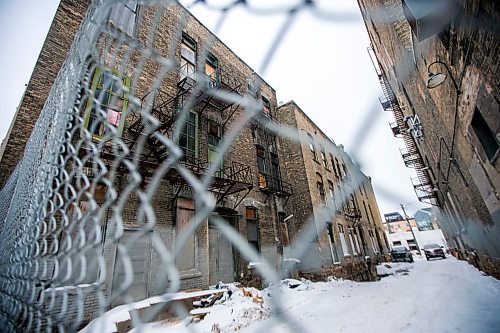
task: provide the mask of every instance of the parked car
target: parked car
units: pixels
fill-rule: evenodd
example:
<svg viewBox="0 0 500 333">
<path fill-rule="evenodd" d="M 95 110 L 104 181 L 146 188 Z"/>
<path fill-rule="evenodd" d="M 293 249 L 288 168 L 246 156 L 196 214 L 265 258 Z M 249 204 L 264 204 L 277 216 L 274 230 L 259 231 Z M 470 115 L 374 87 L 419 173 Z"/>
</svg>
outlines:
<svg viewBox="0 0 500 333">
<path fill-rule="evenodd" d="M 430 245 L 425 245 L 423 249 L 427 260 L 430 260 L 430 258 L 434 258 L 439 257 L 443 259 L 447 258 L 446 257 L 445 253 L 442 247 L 437 244 L 428 244 Z"/>
<path fill-rule="evenodd" d="M 406 261 L 411 263 L 414 261 L 413 258 L 412 253 L 404 246 L 395 246 L 391 251 L 391 253 L 392 261 L 396 262 L 397 261 Z"/>
</svg>

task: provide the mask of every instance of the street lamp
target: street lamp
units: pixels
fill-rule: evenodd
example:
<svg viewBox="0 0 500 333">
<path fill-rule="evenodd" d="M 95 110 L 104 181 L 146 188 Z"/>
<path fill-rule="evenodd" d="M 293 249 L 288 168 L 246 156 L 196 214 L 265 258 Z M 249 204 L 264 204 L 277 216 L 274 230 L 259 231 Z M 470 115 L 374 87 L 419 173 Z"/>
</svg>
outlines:
<svg viewBox="0 0 500 333">
<path fill-rule="evenodd" d="M 451 149 L 449 149 L 449 162 L 447 167 L 446 178 L 446 193 L 449 189 L 448 182 L 450 173 L 451 165 L 452 164 L 456 165 L 465 183 L 466 183 L 461 171 L 455 160 L 454 156 L 454 148 L 456 137 L 458 117 L 458 113 L 459 97 L 462 93 L 450 69 L 447 64 L 441 61 L 437 60 L 428 65 L 428 75 L 427 88 L 431 89 L 435 88 L 439 86 L 447 79 L 447 75 L 441 72 L 435 73 L 431 73 L 431 66 L 439 64 L 444 66 L 448 74 L 451 79 L 453 84 L 456 91 L 455 105 L 455 109 L 452 138 L 451 143 Z M 439 153 L 441 157 L 441 150 Z"/>
<path fill-rule="evenodd" d="M 439 86 L 446 80 L 447 76 L 447 75 L 439 72 L 437 73 L 433 73 L 430 71 L 430 67 L 435 64 L 439 64 L 443 65 L 446 69 L 453 83 L 457 93 L 457 95 L 458 95 L 462 94 L 448 66 L 444 62 L 440 61 L 434 61 L 434 62 L 428 65 L 428 75 L 427 88 L 431 89 Z"/>
</svg>

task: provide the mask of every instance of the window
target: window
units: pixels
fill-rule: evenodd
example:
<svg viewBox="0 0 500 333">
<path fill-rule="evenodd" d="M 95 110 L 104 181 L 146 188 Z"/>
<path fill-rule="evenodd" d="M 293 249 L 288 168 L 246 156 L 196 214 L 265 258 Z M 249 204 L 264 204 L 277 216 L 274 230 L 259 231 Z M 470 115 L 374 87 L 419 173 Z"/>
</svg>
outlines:
<svg viewBox="0 0 500 333">
<path fill-rule="evenodd" d="M 393 246 L 401 246 L 402 245 L 401 241 L 393 241 Z"/>
<path fill-rule="evenodd" d="M 346 256 L 350 255 L 347 247 L 346 242 L 345 236 L 344 229 L 343 225 L 339 224 L 338 223 L 338 228 L 340 241 L 344 256 Z"/>
<path fill-rule="evenodd" d="M 130 79 L 114 70 L 109 70 L 97 67 L 92 79 L 91 88 L 91 98 L 88 99 L 84 118 L 84 125 L 92 134 L 94 138 L 100 138 L 106 134 L 111 135 L 110 129 L 115 129 L 117 137 L 121 137 L 123 130 L 128 101 L 128 89 L 130 86 Z"/>
<path fill-rule="evenodd" d="M 483 149 L 489 161 L 493 161 L 498 155 L 499 151 L 499 142 L 495 135 L 490 128 L 479 110 L 476 106 L 471 123 L 471 126 Z"/>
<path fill-rule="evenodd" d="M 263 96 L 262 95 L 263 109 L 263 113 L 265 117 L 270 118 L 271 116 L 271 105 L 268 99 Z"/>
<path fill-rule="evenodd" d="M 416 244 L 415 239 L 410 239 L 408 240 L 407 241 L 408 245 L 410 250 L 417 250 L 418 252 L 418 246 Z"/>
<path fill-rule="evenodd" d="M 375 236 L 373 230 L 370 230 L 368 231 L 372 247 L 373 250 L 375 254 L 378 254 L 379 252 L 377 248 L 377 244 L 375 240 Z"/>
<path fill-rule="evenodd" d="M 205 74 L 208 76 L 209 80 L 209 87 L 212 88 L 217 87 L 219 82 L 218 79 L 218 61 L 216 57 L 209 53 L 206 58 L 205 65 Z"/>
<path fill-rule="evenodd" d="M 313 137 L 310 134 L 306 134 L 308 135 L 309 145 L 310 150 L 313 155 L 313 159 L 316 160 L 317 160 L 316 152 L 315 150 L 314 141 Z"/>
<path fill-rule="evenodd" d="M 270 153 L 271 169 L 271 175 L 272 179 L 271 180 L 273 184 L 273 188 L 279 190 L 281 190 L 281 176 L 278 155 L 274 154 L 275 153 Z"/>
<path fill-rule="evenodd" d="M 361 245 L 360 235 L 358 235 L 358 233 L 356 229 L 355 228 L 352 232 L 355 243 L 357 253 L 362 254 L 362 250 Z"/>
<path fill-rule="evenodd" d="M 320 155 L 321 155 L 322 165 L 326 168 L 328 168 L 328 166 L 325 153 L 323 150 L 321 150 Z"/>
<path fill-rule="evenodd" d="M 133 37 L 134 33 L 138 6 L 136 0 L 128 0 L 121 3 L 114 4 L 111 10 L 110 15 L 108 20 L 115 26 L 127 34 Z"/>
<path fill-rule="evenodd" d="M 334 187 L 333 183 L 329 180 L 328 181 L 328 188 L 330 200 L 334 209 L 337 209 L 336 204 L 334 191 Z"/>
<path fill-rule="evenodd" d="M 349 177 L 348 176 L 347 168 L 345 164 L 342 164 L 343 172 L 344 172 L 343 177 L 345 178 Z"/>
<path fill-rule="evenodd" d="M 207 150 L 208 160 L 210 164 L 216 162 L 219 156 L 219 146 L 221 141 L 222 131 L 221 125 L 209 119 L 207 126 Z M 221 164 L 215 174 L 218 177 L 224 177 L 224 166 Z"/>
<path fill-rule="evenodd" d="M 337 169 L 338 176 L 339 178 L 343 178 L 342 173 L 340 168 L 340 164 L 337 158 L 335 158 L 336 165 Z"/>
<path fill-rule="evenodd" d="M 355 245 L 353 235 L 353 228 L 348 228 L 349 233 L 349 237 L 351 248 L 353 252 L 353 255 L 358 255 L 358 251 L 356 246 Z"/>
<path fill-rule="evenodd" d="M 220 144 L 222 134 L 221 133 L 221 126 L 215 122 L 209 120 L 208 125 L 208 144 L 217 148 Z"/>
<path fill-rule="evenodd" d="M 179 146 L 182 150 L 184 154 L 183 160 L 189 163 L 194 163 L 198 155 L 197 145 L 198 129 L 198 117 L 197 113 L 190 111 L 188 116 L 184 124 L 179 137 Z"/>
<path fill-rule="evenodd" d="M 368 213 L 367 207 L 365 201 L 363 201 L 363 204 L 366 215 L 368 222 L 370 222 L 370 217 Z"/>
<path fill-rule="evenodd" d="M 333 226 L 331 222 L 328 222 L 326 223 L 327 227 L 327 231 L 332 252 L 332 258 L 334 263 L 338 263 L 340 262 L 337 250 L 335 243 L 334 235 Z"/>
<path fill-rule="evenodd" d="M 259 235 L 258 228 L 259 230 L 258 224 L 258 220 L 257 209 L 254 207 L 246 207 L 246 212 L 245 214 L 247 226 L 247 239 L 249 244 L 256 249 L 257 252 L 260 252 Z"/>
<path fill-rule="evenodd" d="M 196 42 L 192 38 L 185 34 L 184 33 L 182 37 L 181 48 L 181 60 L 180 64 L 181 66 L 180 70 L 181 80 L 187 77 L 193 78 L 196 70 Z"/>
<path fill-rule="evenodd" d="M 348 207 L 353 210 L 356 210 L 357 208 L 356 200 L 354 194 L 351 193 L 350 195 L 351 199 L 348 203 Z"/>
<path fill-rule="evenodd" d="M 260 146 L 257 146 L 257 153 L 258 175 L 258 182 L 259 188 L 267 188 L 268 184 L 267 183 L 266 157 L 264 148 Z"/>
<path fill-rule="evenodd" d="M 337 171 L 337 167 L 334 159 L 332 155 L 330 155 L 330 158 L 333 171 L 336 178 L 339 178 L 339 175 Z"/>
<path fill-rule="evenodd" d="M 368 204 L 368 209 L 370 213 L 371 219 L 374 223 L 375 221 L 372 211 L 370 204 Z"/>
<path fill-rule="evenodd" d="M 318 191 L 319 191 L 320 199 L 321 204 L 326 204 L 325 196 L 325 192 L 324 187 L 322 176 L 318 173 L 316 173 L 316 183 Z"/>
</svg>

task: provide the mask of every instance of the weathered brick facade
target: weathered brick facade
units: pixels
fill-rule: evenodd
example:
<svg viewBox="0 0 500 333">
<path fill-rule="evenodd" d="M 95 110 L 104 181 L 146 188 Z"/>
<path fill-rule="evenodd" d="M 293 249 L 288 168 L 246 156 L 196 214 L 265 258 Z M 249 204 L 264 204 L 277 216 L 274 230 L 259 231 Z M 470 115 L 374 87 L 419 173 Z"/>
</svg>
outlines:
<svg viewBox="0 0 500 333">
<path fill-rule="evenodd" d="M 397 123 L 392 126 L 397 137 L 411 132 L 421 163 L 407 164 L 415 167 L 429 182 L 417 188 L 427 187 L 426 194 L 417 194 L 420 199 L 431 198 L 432 203 L 438 207 L 441 214 L 440 223 L 449 245 L 495 259 L 500 257 L 500 197 L 499 192 L 500 180 L 498 156 L 499 152 L 500 115 L 499 110 L 499 71 L 498 60 L 500 47 L 498 29 L 500 16 L 498 3 L 478 0 L 473 1 L 435 2 L 450 5 L 439 15 L 440 21 L 430 18 L 424 18 L 414 23 L 411 15 L 418 15 L 418 9 L 412 8 L 414 1 L 396 1 L 358 0 L 381 72 L 379 76 L 383 85 L 394 93 L 393 101 L 383 105 L 388 110 L 401 109 L 404 121 L 399 120 L 395 112 Z M 433 88 L 427 88 L 428 72 L 447 74 L 446 80 L 440 85 Z M 411 126 L 417 114 L 421 125 Z M 418 25 L 418 29 L 412 29 L 409 23 Z M 405 18 L 402 5 L 408 8 Z"/>
<path fill-rule="evenodd" d="M 314 276 L 313 272 L 329 272 L 337 277 L 370 276 L 365 270 L 372 267 L 362 264 L 369 256 L 373 261 L 380 260 L 382 255 L 387 254 L 387 245 L 378 207 L 373 191 L 370 177 L 365 176 L 353 162 L 342 146 L 338 146 L 327 137 L 293 101 L 281 105 L 278 109 L 277 117 L 280 122 L 297 130 L 297 135 L 301 138 L 301 142 L 283 138 L 282 145 L 284 160 L 283 166 L 288 178 L 293 179 L 294 195 L 289 199 L 290 212 L 293 216 L 288 223 L 288 230 L 292 240 L 300 236 L 307 223 L 315 223 L 317 238 L 313 243 L 299 268 L 305 276 Z M 294 250 L 290 248 L 290 254 L 294 255 Z"/>
<path fill-rule="evenodd" d="M 66 57 L 77 30 L 84 17 L 90 2 L 89 0 L 81 1 L 62 1 L 58 8 L 34 69 L 15 117 L 0 150 L 0 186 L 2 188 L 24 154 L 24 149 L 49 93 L 53 83 Z"/>
<path fill-rule="evenodd" d="M 220 281 L 262 284 L 262 279 L 255 271 L 260 264 L 249 262 L 215 224 L 216 217 L 222 217 L 276 269 L 280 270 L 284 258 L 293 258 L 292 242 L 297 239 L 309 219 L 313 221 L 317 238 L 301 261 L 300 274 L 312 278 L 322 278 L 328 274 L 361 280 L 374 278 L 372 262 L 387 252 L 380 216 L 369 177 L 362 174 L 344 151 L 327 138 L 293 102 L 277 107 L 275 91 L 221 41 L 179 4 L 166 6 L 146 5 L 136 7 L 131 25 L 121 25 L 112 12 L 98 30 L 86 30 L 89 39 L 97 41 L 86 55 L 80 83 L 82 98 L 75 96 L 74 106 L 80 111 L 72 124 L 70 141 L 65 142 L 64 171 L 55 177 L 57 184 L 71 183 L 76 192 L 70 194 L 64 186 L 56 187 L 60 198 L 72 199 L 62 203 L 57 218 L 61 249 L 56 255 L 61 261 L 71 256 L 73 268 L 61 262 L 61 271 L 69 270 L 64 279 L 39 271 L 34 278 L 41 306 L 37 316 L 46 326 L 80 327 L 89 322 L 100 310 L 172 291 L 205 288 Z M 90 3 L 62 0 L 13 125 L 2 156 L 0 183 L 4 183 L 19 161 L 36 119 L 47 99 L 53 81 L 67 56 L 77 30 Z M 272 120 L 311 133 L 318 156 L 313 160 L 309 145 L 280 138 L 266 127 Z M 202 182 L 226 141 L 230 141 L 221 167 L 213 170 L 216 177 L 204 186 L 210 190 L 211 200 L 188 181 L 183 173 L 186 169 Z M 231 102 L 213 92 L 245 96 L 253 102 L 246 105 Z M 191 60 L 198 76 L 183 71 L 183 57 L 195 54 Z M 118 98 L 103 102 L 102 91 L 112 94 L 111 84 L 117 84 Z M 318 191 L 316 173 L 322 176 L 325 199 L 322 203 Z M 85 256 L 87 273 L 79 277 L 80 256 Z M 206 72 L 209 59 L 216 69 L 212 77 Z M 328 166 L 321 164 L 320 145 L 325 152 Z M 210 211 L 213 203 L 213 212 L 202 218 L 196 218 L 205 210 Z M 169 150 L 167 138 L 175 144 L 177 150 Z M 55 270 L 51 253 L 49 269 Z M 183 49 L 183 44 L 191 44 L 192 50 Z M 155 131 L 162 135 L 161 139 L 150 134 Z M 128 276 L 133 283 L 124 288 Z M 112 82 L 102 83 L 109 76 L 113 77 Z M 176 167 L 165 167 L 176 160 Z M 45 242 L 49 236 L 44 233 L 41 237 Z M 193 137 L 192 147 L 187 143 Z"/>
</svg>

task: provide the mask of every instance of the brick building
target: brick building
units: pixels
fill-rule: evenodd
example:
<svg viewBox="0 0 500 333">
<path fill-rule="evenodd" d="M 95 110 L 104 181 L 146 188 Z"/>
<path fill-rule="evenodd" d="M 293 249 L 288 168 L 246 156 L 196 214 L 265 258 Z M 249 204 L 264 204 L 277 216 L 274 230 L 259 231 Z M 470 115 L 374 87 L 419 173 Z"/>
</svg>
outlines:
<svg viewBox="0 0 500 333">
<path fill-rule="evenodd" d="M 305 114 L 295 102 L 291 101 L 278 107 L 277 117 L 280 122 L 297 130 L 298 135 L 302 138 L 301 142 L 284 138 L 281 140 L 283 153 L 283 170 L 288 179 L 293 179 L 294 194 L 289 200 L 289 205 L 294 209 L 288 212 L 294 215 L 285 223 L 290 239 L 294 240 L 305 228 L 306 224 L 313 222 L 316 228 L 312 243 L 307 251 L 306 260 L 298 266 L 303 273 L 325 270 L 332 274 L 346 277 L 365 272 L 363 267 L 366 256 L 375 258 L 388 252 L 381 219 L 370 178 L 365 176 L 353 162 L 342 146 L 338 146 L 322 132 L 320 128 Z M 294 249 L 287 248 L 290 255 L 294 256 Z"/>
<path fill-rule="evenodd" d="M 440 213 L 438 220 L 450 246 L 459 249 L 460 255 L 469 259 L 474 257 L 474 261 L 482 269 L 498 277 L 500 252 L 500 201 L 499 191 L 500 181 L 498 155 L 500 150 L 499 139 L 500 122 L 499 109 L 499 41 L 498 24 L 500 17 L 498 3 L 490 1 L 437 1 L 421 2 L 410 0 L 399 1 L 359 0 L 359 4 L 372 45 L 369 50 L 384 92 L 381 102 L 384 110 L 394 112 L 395 122 L 391 125 L 394 136 L 403 138 L 406 147 L 401 152 L 405 165 L 415 169 L 417 176 L 413 183 L 418 199 L 435 205 Z"/>
<path fill-rule="evenodd" d="M 60 4 L 20 106 L 3 146 L 0 167 L 0 184 L 11 186 L 17 179 L 9 178 L 30 146 L 29 138 L 41 111 L 59 91 L 69 110 L 64 123 L 67 129 L 54 165 L 60 172 L 51 174 L 43 184 L 57 204 L 57 209 L 40 207 L 40 219 L 53 222 L 36 240 L 42 243 L 59 245 L 58 251 L 43 254 L 47 267 L 30 273 L 27 294 L 37 295 L 40 306 L 36 315 L 45 325 L 77 328 L 90 321 L 99 310 L 165 293 L 171 288 L 188 289 L 205 288 L 220 281 L 228 282 L 261 283 L 248 259 L 244 258 L 217 223 L 217 218 L 223 218 L 268 262 L 279 271 L 283 259 L 294 253 L 289 246 L 312 215 L 315 222 L 316 240 L 299 268 L 305 273 L 318 273 L 363 279 L 371 278 L 365 256 L 377 257 L 387 251 L 378 210 L 370 180 L 352 162 L 349 156 L 326 137 L 293 102 L 277 107 L 275 91 L 232 51 L 177 2 L 161 5 L 117 4 L 63 0 Z M 302 144 L 279 138 L 267 125 L 271 122 L 285 123 L 310 133 L 310 144 Z M 166 250 L 174 256 L 177 272 L 172 273 Z M 66 78 L 67 87 L 52 86 L 61 77 Z M 47 146 L 51 143 L 44 127 L 42 140 Z M 45 160 L 51 147 L 45 147 L 39 153 Z M 302 165 L 290 158 L 299 155 Z M 180 285 L 175 284 L 177 273 Z M 60 112 L 53 119 L 63 117 Z"/>
</svg>

